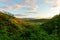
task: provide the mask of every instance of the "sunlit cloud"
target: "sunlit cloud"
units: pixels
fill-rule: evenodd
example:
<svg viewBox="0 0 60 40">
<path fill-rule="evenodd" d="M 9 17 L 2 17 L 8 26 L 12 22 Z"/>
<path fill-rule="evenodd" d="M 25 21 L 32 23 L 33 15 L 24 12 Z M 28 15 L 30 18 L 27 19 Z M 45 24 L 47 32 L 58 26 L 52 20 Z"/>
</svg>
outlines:
<svg viewBox="0 0 60 40">
<path fill-rule="evenodd" d="M 17 10 L 21 8 L 26 7 L 22 5 L 15 5 L 11 6 L 1 7 L 2 9 L 11 10 Z"/>
<path fill-rule="evenodd" d="M 32 10 L 33 11 L 37 9 L 38 8 L 30 8 L 27 10 Z"/>
<path fill-rule="evenodd" d="M 45 3 L 47 4 L 50 3 L 54 3 L 58 1 L 56 0 L 45 0 L 44 4 Z"/>
<path fill-rule="evenodd" d="M 32 3 L 31 1 L 30 6 L 36 5 L 36 2 L 39 0 L 32 0 Z"/>
<path fill-rule="evenodd" d="M 25 7 L 24 9 L 28 10 L 29 11 L 35 11 L 40 7 L 36 5 L 35 6 Z"/>
<path fill-rule="evenodd" d="M 21 5 L 15 5 L 15 9 L 17 9 L 22 8 L 27 6 Z"/>
<path fill-rule="evenodd" d="M 40 14 L 40 12 L 24 12 L 27 14 Z"/>
<path fill-rule="evenodd" d="M 30 14 L 17 14 L 13 16 L 20 18 L 25 18 L 26 16 L 26 18 L 30 16 Z"/>
<path fill-rule="evenodd" d="M 9 10 L 13 10 L 13 7 L 10 6 L 5 9 Z"/>
<path fill-rule="evenodd" d="M 53 5 L 51 8 L 51 10 L 56 10 L 57 11 L 58 10 L 59 12 L 60 8 L 60 0 L 56 0 L 55 4 L 56 2 L 56 5 Z"/>
<path fill-rule="evenodd" d="M 35 14 L 40 14 L 40 12 L 36 12 Z"/>
<path fill-rule="evenodd" d="M 53 8 L 58 7 L 60 7 L 60 0 L 45 0 L 45 3 L 48 4 L 52 5 Z"/>
<path fill-rule="evenodd" d="M 59 13 L 60 9 L 60 0 L 45 0 L 46 6 L 47 4 L 50 9 L 48 10 L 52 10 L 49 12 L 52 12 L 54 15 Z"/>
<path fill-rule="evenodd" d="M 39 19 L 43 18 L 42 19 L 48 18 L 47 19 L 53 18 L 50 16 L 37 16 L 34 18 Z"/>
<path fill-rule="evenodd" d="M 29 16 L 29 14 L 15 14 L 15 16 Z"/>
<path fill-rule="evenodd" d="M 37 16 L 34 18 L 38 19 L 43 18 L 41 16 Z"/>
<path fill-rule="evenodd" d="M 26 3 L 29 3 L 31 1 L 29 0 L 25 0 Z"/>
</svg>

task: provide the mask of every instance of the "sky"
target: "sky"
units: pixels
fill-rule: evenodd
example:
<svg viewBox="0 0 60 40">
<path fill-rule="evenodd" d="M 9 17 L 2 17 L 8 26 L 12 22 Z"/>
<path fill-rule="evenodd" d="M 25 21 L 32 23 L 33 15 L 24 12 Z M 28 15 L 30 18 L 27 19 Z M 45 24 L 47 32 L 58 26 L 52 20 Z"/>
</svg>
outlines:
<svg viewBox="0 0 60 40">
<path fill-rule="evenodd" d="M 16 17 L 21 18 L 38 18 L 36 19 L 45 18 L 50 18 L 54 16 L 55 15 L 60 14 L 60 0 L 0 0 L 0 11 L 4 11 L 8 12 L 12 14 Z"/>
</svg>

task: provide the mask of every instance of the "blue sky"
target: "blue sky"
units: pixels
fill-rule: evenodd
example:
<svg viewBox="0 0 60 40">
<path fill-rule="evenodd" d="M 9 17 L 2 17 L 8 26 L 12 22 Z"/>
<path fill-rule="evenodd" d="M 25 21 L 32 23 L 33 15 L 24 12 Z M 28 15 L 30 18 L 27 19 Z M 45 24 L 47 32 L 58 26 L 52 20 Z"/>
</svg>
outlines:
<svg viewBox="0 0 60 40">
<path fill-rule="evenodd" d="M 16 16 L 14 17 L 25 18 L 50 18 L 54 16 L 55 15 L 60 13 L 60 0 L 0 0 L 0 11 L 4 11 L 3 10 L 7 12 L 9 12 L 14 15 Z"/>
</svg>

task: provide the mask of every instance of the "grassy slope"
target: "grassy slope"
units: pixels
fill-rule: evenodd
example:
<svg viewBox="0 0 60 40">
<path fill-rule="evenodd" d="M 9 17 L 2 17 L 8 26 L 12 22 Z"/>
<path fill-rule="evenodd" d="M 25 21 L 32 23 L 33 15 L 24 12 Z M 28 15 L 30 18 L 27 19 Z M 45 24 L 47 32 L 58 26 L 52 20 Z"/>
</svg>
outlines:
<svg viewBox="0 0 60 40">
<path fill-rule="evenodd" d="M 50 34 L 54 34 L 58 36 L 59 38 L 60 36 L 60 15 L 57 15 L 55 16 L 47 22 L 41 25 L 43 29 L 47 32 L 48 32 L 49 36 Z"/>
<path fill-rule="evenodd" d="M 43 32 L 42 31 L 44 30 L 40 30 L 39 26 L 32 24 L 31 24 L 28 22 L 23 21 L 12 16 L 2 12 L 0 12 L 0 40 L 39 40 L 41 38 L 39 37 L 40 33 L 39 31 Z M 42 34 L 41 36 L 43 36 Z M 43 39 L 42 37 L 41 39 Z M 45 34 L 44 33 L 44 35 L 45 35 Z"/>
<path fill-rule="evenodd" d="M 14 39 L 13 37 L 15 37 L 21 34 L 20 33 L 23 34 L 23 31 L 25 31 L 26 30 L 26 28 L 22 26 L 25 24 L 22 20 L 20 20 L 12 16 L 5 14 L 6 13 L 0 12 L 0 40 L 4 40 L 4 38 L 5 38 L 5 40 L 9 40 L 9 38 L 12 40 Z M 12 36 L 12 39 L 11 36 Z M 14 35 L 14 34 L 16 34 Z M 5 37 L 6 37 L 6 38 Z"/>
<path fill-rule="evenodd" d="M 59 40 L 59 36 L 58 38 L 59 32 L 60 34 L 59 30 L 60 32 L 60 24 L 59 26 L 60 22 L 59 19 L 60 21 L 60 15 L 53 18 L 47 22 L 41 25 L 39 25 L 31 24 L 30 22 L 26 22 L 16 18 L 12 16 L 2 12 L 0 12 L 0 40 Z M 58 35 L 57 34 L 58 33 Z"/>
</svg>

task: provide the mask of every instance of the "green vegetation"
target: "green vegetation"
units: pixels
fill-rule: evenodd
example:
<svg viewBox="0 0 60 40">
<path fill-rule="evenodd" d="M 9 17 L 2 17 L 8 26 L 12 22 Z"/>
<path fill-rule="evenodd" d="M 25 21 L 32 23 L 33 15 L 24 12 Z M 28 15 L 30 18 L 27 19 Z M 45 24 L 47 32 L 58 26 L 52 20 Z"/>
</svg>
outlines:
<svg viewBox="0 0 60 40">
<path fill-rule="evenodd" d="M 60 18 L 60 15 L 58 15 L 47 21 L 40 25 L 41 24 L 37 25 L 36 24 L 38 23 L 35 23 L 35 24 L 28 21 L 29 22 L 24 21 L 14 17 L 13 15 L 7 14 L 5 13 L 7 12 L 3 13 L 5 12 L 0 12 L 0 40 L 60 40 L 60 20 L 59 22 Z"/>
<path fill-rule="evenodd" d="M 47 22 L 41 25 L 44 30 L 50 35 L 53 35 L 57 37 L 58 38 L 60 38 L 60 15 L 57 15 L 55 16 Z"/>
</svg>

